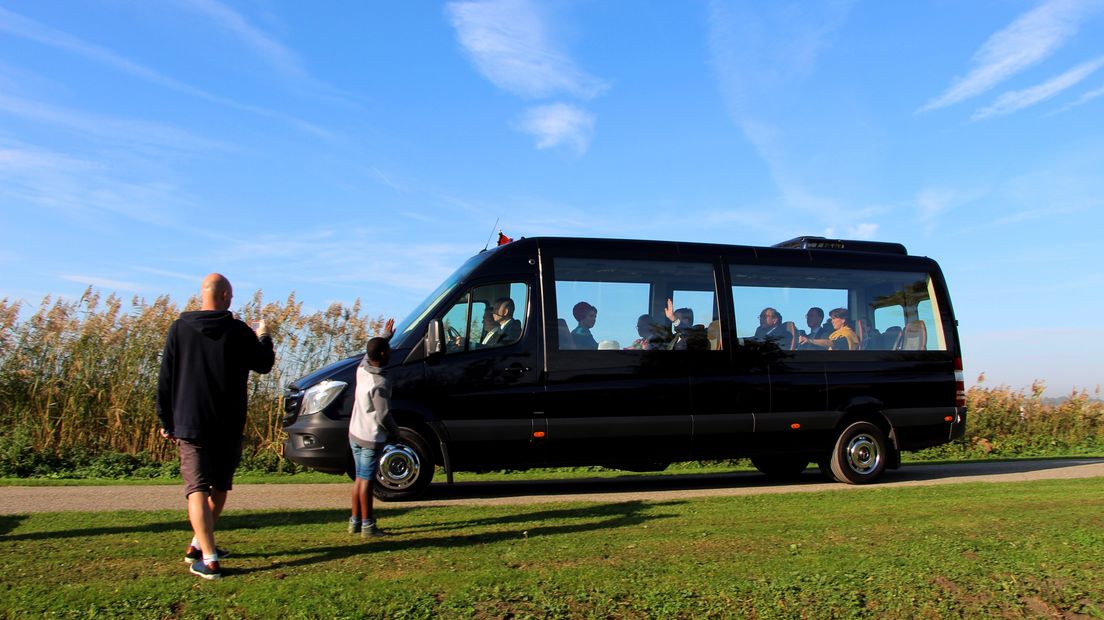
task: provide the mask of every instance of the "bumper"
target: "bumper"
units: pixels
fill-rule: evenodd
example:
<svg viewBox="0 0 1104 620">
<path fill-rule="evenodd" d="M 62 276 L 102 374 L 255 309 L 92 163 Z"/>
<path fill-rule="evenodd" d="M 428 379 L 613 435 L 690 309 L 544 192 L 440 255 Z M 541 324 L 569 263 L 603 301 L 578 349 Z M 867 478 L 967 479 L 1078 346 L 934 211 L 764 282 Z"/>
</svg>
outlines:
<svg viewBox="0 0 1104 620">
<path fill-rule="evenodd" d="M 284 443 L 284 456 L 290 461 L 322 472 L 340 474 L 345 473 L 349 467 L 351 456 L 348 437 L 348 420 L 334 420 L 319 415 L 302 417 L 294 424 L 284 429 L 288 436 Z"/>
</svg>

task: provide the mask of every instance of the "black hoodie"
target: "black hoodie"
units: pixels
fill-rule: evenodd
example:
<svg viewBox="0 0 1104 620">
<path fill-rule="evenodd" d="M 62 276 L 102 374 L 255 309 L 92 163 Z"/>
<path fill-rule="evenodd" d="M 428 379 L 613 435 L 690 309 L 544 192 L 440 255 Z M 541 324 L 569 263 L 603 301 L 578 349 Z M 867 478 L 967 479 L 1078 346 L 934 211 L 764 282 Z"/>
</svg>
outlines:
<svg viewBox="0 0 1104 620">
<path fill-rule="evenodd" d="M 249 326 L 233 317 L 230 311 L 191 311 L 182 313 L 169 329 L 160 367 L 157 406 L 159 418 L 164 429 L 176 437 L 198 441 L 238 440 L 242 436 L 246 419 L 248 372 L 268 373 L 274 365 L 273 341 L 266 335 L 258 338 Z"/>
</svg>

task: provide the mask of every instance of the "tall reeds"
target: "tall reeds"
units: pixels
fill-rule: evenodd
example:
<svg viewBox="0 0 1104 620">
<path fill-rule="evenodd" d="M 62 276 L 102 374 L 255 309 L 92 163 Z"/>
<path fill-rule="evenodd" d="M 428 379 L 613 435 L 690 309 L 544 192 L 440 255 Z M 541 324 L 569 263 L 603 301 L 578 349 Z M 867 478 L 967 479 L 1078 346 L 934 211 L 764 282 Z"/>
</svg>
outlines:
<svg viewBox="0 0 1104 620">
<path fill-rule="evenodd" d="M 198 308 L 198 299 L 192 298 L 181 308 L 164 295 L 150 302 L 136 296 L 127 302 L 113 294 L 105 297 L 90 287 L 78 301 L 47 297 L 29 317 L 21 319 L 21 305 L 0 298 L 0 443 L 18 435 L 19 443 L 40 454 L 65 452 L 144 454 L 159 462 L 176 456 L 172 445 L 160 438 L 155 406 L 159 359 L 168 327 L 181 311 Z M 252 375 L 247 437 L 253 456 L 266 451 L 278 457 L 282 443 L 280 396 L 286 384 L 329 363 L 363 352 L 368 338 L 382 330 L 383 317 L 365 317 L 358 299 L 350 308 L 336 303 L 322 310 L 307 313 L 293 293 L 281 301 L 266 301 L 259 290 L 239 309 L 243 320 L 265 319 L 276 343 L 277 365 L 269 375 Z M 1027 392 L 1002 386 L 988 387 L 981 381 L 967 392 L 969 412 L 966 438 L 920 455 L 931 457 L 980 457 L 1104 450 L 1104 408 L 1099 389 L 1092 396 L 1082 389 L 1057 402 L 1043 398 L 1044 385 L 1039 381 Z"/>
<path fill-rule="evenodd" d="M 53 452 L 75 449 L 91 452 L 145 453 L 158 460 L 174 457 L 175 449 L 160 437 L 155 405 L 159 359 L 168 327 L 182 310 L 164 295 L 150 302 L 136 296 L 127 303 L 113 293 L 105 298 L 90 287 L 78 301 L 46 297 L 31 316 L 20 321 L 20 304 L 0 299 L 0 437 L 17 432 L 28 436 L 36 451 Z M 382 318 L 363 317 L 359 300 L 349 308 L 336 303 L 323 310 L 306 314 L 293 294 L 281 302 L 266 302 L 259 290 L 240 310 L 243 320 L 265 319 L 277 345 L 277 365 L 269 375 L 251 375 L 251 397 L 247 437 L 254 453 L 265 450 L 278 453 L 282 441 L 279 398 L 285 384 L 326 364 L 362 352 L 369 337 L 382 328 Z M 193 297 L 182 309 L 196 309 L 199 301 Z"/>
</svg>

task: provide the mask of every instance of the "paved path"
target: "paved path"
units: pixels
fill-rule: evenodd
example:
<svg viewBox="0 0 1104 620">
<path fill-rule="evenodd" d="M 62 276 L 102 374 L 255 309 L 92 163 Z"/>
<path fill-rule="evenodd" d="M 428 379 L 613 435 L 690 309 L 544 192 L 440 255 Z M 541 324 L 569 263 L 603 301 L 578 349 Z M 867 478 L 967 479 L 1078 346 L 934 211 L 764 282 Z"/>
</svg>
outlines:
<svg viewBox="0 0 1104 620">
<path fill-rule="evenodd" d="M 709 475 L 626 476 L 622 477 L 517 482 L 433 484 L 424 499 L 414 502 L 402 502 L 403 506 L 527 504 L 572 501 L 612 503 L 642 500 L 657 501 L 697 497 L 828 491 L 855 492 L 871 489 L 980 482 L 1008 482 L 1032 480 L 1104 477 L 1104 459 L 1088 458 L 930 465 L 911 465 L 886 473 L 879 484 L 856 486 L 824 481 L 815 469 L 807 470 L 798 481 L 774 484 L 755 472 Z M 21 514 L 33 512 L 185 509 L 181 486 L 146 485 L 142 486 L 102 486 L 0 487 L 0 514 Z M 347 508 L 350 501 L 351 484 L 335 477 L 341 483 L 303 484 L 240 484 L 231 492 L 229 508 L 234 510 Z"/>
</svg>

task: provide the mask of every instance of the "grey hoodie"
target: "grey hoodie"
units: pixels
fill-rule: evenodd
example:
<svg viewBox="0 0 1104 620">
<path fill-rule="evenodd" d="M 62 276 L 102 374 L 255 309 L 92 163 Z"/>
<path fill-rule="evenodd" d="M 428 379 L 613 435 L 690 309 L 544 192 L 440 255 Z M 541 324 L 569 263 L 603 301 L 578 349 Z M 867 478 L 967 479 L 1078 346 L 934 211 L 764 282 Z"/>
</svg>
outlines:
<svg viewBox="0 0 1104 620">
<path fill-rule="evenodd" d="M 349 428 L 349 436 L 361 447 L 374 449 L 383 446 L 391 440 L 398 440 L 399 428 L 390 414 L 390 402 L 391 390 L 390 383 L 378 367 L 371 366 L 366 357 L 357 368 L 354 405 Z"/>
</svg>

